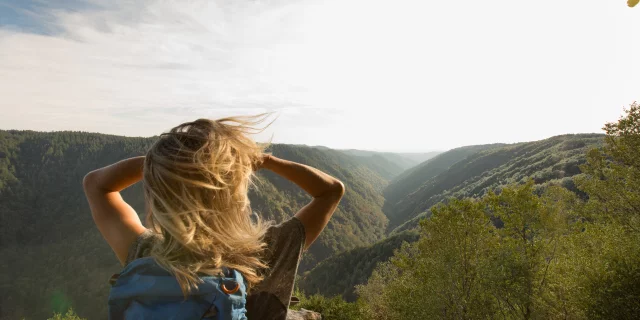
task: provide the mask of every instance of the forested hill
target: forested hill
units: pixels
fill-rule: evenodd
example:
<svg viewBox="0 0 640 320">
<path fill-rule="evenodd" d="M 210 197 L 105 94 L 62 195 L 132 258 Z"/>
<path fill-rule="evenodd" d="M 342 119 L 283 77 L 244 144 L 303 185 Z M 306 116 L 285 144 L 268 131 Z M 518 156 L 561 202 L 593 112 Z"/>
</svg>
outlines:
<svg viewBox="0 0 640 320">
<path fill-rule="evenodd" d="M 580 173 L 578 166 L 584 162 L 587 150 L 602 145 L 603 135 L 587 134 L 559 136 L 540 141 L 508 145 L 500 144 L 463 147 L 443 153 L 407 170 L 408 158 L 395 154 L 358 152 L 303 146 L 275 144 L 270 149 L 276 156 L 314 166 L 335 176 L 346 184 L 347 192 L 333 218 L 319 239 L 304 256 L 299 271 L 303 274 L 299 286 L 308 293 L 339 294 L 350 299 L 355 298 L 354 285 L 365 282 L 377 263 L 388 259 L 403 241 L 412 242 L 417 239 L 415 231 L 401 232 L 413 228 L 430 207 L 450 197 L 480 197 L 489 190 L 532 177 L 537 184 L 556 183 L 575 190 L 571 177 Z M 82 177 L 89 171 L 127 157 L 143 154 L 156 138 L 131 138 L 109 135 L 75 132 L 42 133 L 29 131 L 0 131 L 0 255 L 12 264 L 0 265 L 0 290 L 13 293 L 0 297 L 0 318 L 42 319 L 50 315 L 52 310 L 63 311 L 72 304 L 83 317 L 106 313 L 107 278 L 119 270 L 117 261 L 94 226 L 81 187 Z M 261 171 L 258 185 L 250 194 L 253 209 L 268 219 L 279 221 L 289 217 L 310 199 L 307 195 L 291 183 L 268 171 Z M 140 184 L 123 191 L 123 197 L 139 212 L 144 212 Z M 392 229 L 399 234 L 383 239 Z"/>
<path fill-rule="evenodd" d="M 450 150 L 425 161 L 405 171 L 401 174 L 394 178 L 384 191 L 384 195 L 386 200 L 386 204 L 393 204 L 415 191 L 428 180 L 445 171 L 452 165 L 460 161 L 473 154 L 486 149 L 504 146 L 504 144 L 493 144 L 489 145 L 481 145 L 467 146 Z"/>
<path fill-rule="evenodd" d="M 296 294 L 302 301 L 294 307 L 318 311 L 326 320 L 481 319 L 640 319 L 640 196 L 640 105 L 633 103 L 617 123 L 607 123 L 603 128 L 607 135 L 591 134 L 564 135 L 534 142 L 472 146 L 451 150 L 390 178 L 402 163 L 378 158 L 379 154 L 355 154 L 318 147 L 274 145 L 272 151 L 278 156 L 319 167 L 344 181 L 348 191 L 329 227 L 303 260 Z M 0 315 L 4 319 L 43 319 L 72 305 L 83 318 L 105 314 L 108 276 L 120 267 L 93 225 L 79 183 L 86 171 L 140 153 L 154 140 L 82 133 L 47 133 L 0 131 L 0 254 L 7 263 L 0 264 L 0 291 Z M 309 199 L 305 194 L 288 182 L 266 171 L 251 196 L 253 208 L 269 219 L 283 220 Z M 139 185 L 123 193 L 136 209 L 142 207 Z"/>
<path fill-rule="evenodd" d="M 17 319 L 25 315 L 29 319 L 43 319 L 51 315 L 51 310 L 72 304 L 82 317 L 106 313 L 107 279 L 119 269 L 117 260 L 94 226 L 81 186 L 82 177 L 89 171 L 125 158 L 142 154 L 156 138 L 132 138 L 100 134 L 72 132 L 43 133 L 28 131 L 0 131 L 0 254 L 6 262 L 0 268 L 0 290 L 11 293 L 0 298 L 0 314 L 2 318 Z M 347 192 L 333 218 L 319 239 L 304 256 L 301 271 L 337 252 L 373 243 L 383 236 L 388 221 L 381 210 L 384 201 L 381 191 L 388 181 L 352 157 L 339 151 L 275 144 L 270 150 L 277 156 L 317 167 L 339 178 L 348 186 Z M 260 173 L 259 187 L 250 193 L 253 209 L 269 219 L 281 220 L 291 216 L 308 201 L 309 197 L 291 183 L 268 172 Z M 143 198 L 139 184 L 124 191 L 123 196 L 139 213 L 143 212 Z"/>
<path fill-rule="evenodd" d="M 401 225 L 392 236 L 373 245 L 357 248 L 334 256 L 326 260 L 310 271 L 304 274 L 299 283 L 301 289 L 310 294 L 319 293 L 326 296 L 340 295 L 351 302 L 355 299 L 354 286 L 366 282 L 376 263 L 387 260 L 404 242 L 414 242 L 418 237 L 414 233 L 420 219 L 430 207 L 450 197 L 480 197 L 488 191 L 508 184 L 519 183 L 531 177 L 539 188 L 550 183 L 563 186 L 576 191 L 572 178 L 580 173 L 579 165 L 585 163 L 588 150 L 602 146 L 605 135 L 595 134 L 579 134 L 558 136 L 539 141 L 509 145 L 501 144 L 470 146 L 451 150 L 406 171 L 393 181 L 385 190 L 386 202 L 384 210 L 391 219 L 390 223 Z M 330 275 L 338 275 L 342 281 L 329 282 Z"/>
<path fill-rule="evenodd" d="M 389 220 L 389 229 L 392 230 L 404 224 L 398 231 L 417 226 L 418 221 L 430 207 L 449 197 L 480 197 L 488 191 L 504 185 L 523 182 L 529 178 L 533 178 L 536 184 L 543 184 L 551 181 L 555 181 L 573 190 L 571 177 L 580 173 L 579 165 L 584 163 L 586 152 L 592 148 L 602 146 L 604 135 L 598 134 L 578 134 L 557 136 L 540 141 L 503 145 L 475 146 L 477 152 L 465 155 L 465 148 L 452 150 L 458 154 L 442 165 L 431 169 L 429 164 L 450 155 L 449 152 L 441 155 L 401 176 L 390 184 L 384 192 L 387 202 L 383 208 Z M 415 186 L 419 181 L 423 182 L 412 190 L 407 185 Z M 455 158 L 462 158 L 455 162 Z M 426 173 L 422 177 L 419 173 Z"/>
</svg>

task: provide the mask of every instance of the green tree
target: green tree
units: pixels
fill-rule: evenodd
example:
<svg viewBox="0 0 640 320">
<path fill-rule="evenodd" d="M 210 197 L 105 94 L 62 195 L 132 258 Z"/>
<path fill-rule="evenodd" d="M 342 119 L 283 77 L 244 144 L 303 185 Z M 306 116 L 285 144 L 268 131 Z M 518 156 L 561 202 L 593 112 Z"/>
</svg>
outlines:
<svg viewBox="0 0 640 320">
<path fill-rule="evenodd" d="M 537 195 L 535 186 L 532 181 L 526 184 L 504 188 L 499 194 L 490 193 L 479 200 L 465 199 L 451 199 L 448 204 L 434 207 L 432 217 L 421 221 L 421 236 L 417 243 L 404 245 L 391 260 L 378 266 L 366 285 L 358 286 L 357 292 L 368 307 L 373 319 L 408 319 L 412 318 L 445 319 L 522 319 L 575 318 L 576 312 L 562 309 L 567 300 L 562 290 L 564 285 L 562 278 L 554 275 L 559 271 L 559 259 L 568 251 L 567 240 L 581 231 L 580 215 L 582 204 L 574 193 L 560 187 L 548 187 L 542 196 Z"/>
<path fill-rule="evenodd" d="M 495 300 L 486 292 L 484 282 L 487 276 L 490 254 L 497 244 L 495 229 L 484 210 L 485 204 L 470 199 L 462 200 L 453 199 L 448 205 L 433 208 L 431 218 L 421 221 L 421 238 L 417 243 L 403 246 L 389 262 L 380 265 L 374 272 L 367 285 L 358 287 L 358 293 L 368 305 L 375 319 L 416 319 L 420 318 L 467 319 L 488 318 L 495 312 Z"/>
<path fill-rule="evenodd" d="M 606 124 L 604 128 L 607 134 L 605 140 L 605 148 L 591 150 L 588 154 L 587 163 L 581 167 L 585 175 L 577 179 L 578 187 L 589 195 L 588 209 L 593 218 L 606 222 L 616 222 L 622 224 L 632 232 L 640 232 L 640 104 L 634 103 L 625 111 L 626 115 L 620 118 L 618 122 Z"/>
<path fill-rule="evenodd" d="M 366 309 L 362 301 L 351 303 L 344 301 L 339 295 L 332 298 L 328 298 L 318 294 L 307 297 L 301 291 L 296 291 L 294 295 L 300 299 L 300 303 L 291 308 L 297 310 L 304 309 L 311 310 L 320 313 L 323 320 L 366 320 L 370 318 Z"/>
<path fill-rule="evenodd" d="M 583 232 L 575 233 L 565 243 L 567 250 L 558 259 L 558 265 L 555 272 L 551 276 L 555 278 L 553 283 L 561 283 L 555 290 L 557 298 L 564 303 L 556 305 L 555 314 L 572 314 L 571 318 L 584 319 L 638 319 L 640 315 L 640 251 L 640 238 L 638 233 L 630 234 L 624 226 L 616 223 L 585 223 Z"/>
<path fill-rule="evenodd" d="M 592 223 L 586 224 L 586 231 L 576 237 L 572 243 L 575 254 L 569 258 L 567 264 L 568 274 L 580 274 L 573 282 L 582 290 L 574 290 L 575 303 L 583 310 L 586 317 L 594 319 L 640 319 L 640 249 L 640 151 L 640 105 L 634 102 L 617 122 L 606 124 L 604 128 L 607 134 L 605 148 L 589 151 L 588 162 L 582 168 L 585 175 L 577 180 L 578 187 L 590 195 L 584 211 Z"/>
<path fill-rule="evenodd" d="M 553 292 L 559 288 L 552 274 L 556 272 L 557 258 L 565 248 L 564 241 L 574 230 L 571 223 L 576 217 L 573 209 L 578 201 L 575 195 L 567 190 L 559 187 L 550 187 L 542 197 L 536 196 L 533 182 L 524 185 L 503 189 L 499 195 L 491 194 L 485 198 L 493 214 L 504 226 L 498 229 L 499 243 L 491 261 L 492 265 L 489 274 L 488 288 L 498 302 L 500 314 L 511 319 L 533 319 L 552 318 L 556 304 L 562 304 L 561 297 Z"/>
</svg>

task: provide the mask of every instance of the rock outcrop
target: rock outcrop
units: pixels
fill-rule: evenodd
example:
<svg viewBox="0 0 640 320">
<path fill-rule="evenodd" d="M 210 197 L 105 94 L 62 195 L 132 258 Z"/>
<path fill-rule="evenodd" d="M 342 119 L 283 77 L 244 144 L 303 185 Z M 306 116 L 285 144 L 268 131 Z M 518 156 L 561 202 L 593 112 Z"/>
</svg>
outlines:
<svg viewBox="0 0 640 320">
<path fill-rule="evenodd" d="M 320 314 L 316 312 L 307 310 L 306 309 L 303 309 L 299 310 L 289 310 L 287 314 L 287 320 L 321 320 L 322 318 Z"/>
</svg>

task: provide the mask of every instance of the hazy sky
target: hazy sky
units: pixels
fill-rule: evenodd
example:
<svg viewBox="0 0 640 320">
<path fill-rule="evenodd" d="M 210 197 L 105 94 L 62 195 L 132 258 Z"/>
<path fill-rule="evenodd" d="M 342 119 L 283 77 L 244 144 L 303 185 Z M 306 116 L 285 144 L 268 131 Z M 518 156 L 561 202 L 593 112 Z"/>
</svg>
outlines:
<svg viewBox="0 0 640 320">
<path fill-rule="evenodd" d="M 401 151 L 442 150 L 458 146 L 484 143 L 530 141 L 565 133 L 598 132 L 605 122 L 617 120 L 625 106 L 640 98 L 640 8 L 627 8 L 625 0 L 469 0 L 447 1 L 417 0 L 326 0 L 124 1 L 0 0 L 0 129 L 77 130 L 134 136 L 152 136 L 182 122 L 201 117 L 217 117 L 275 111 L 280 116 L 266 134 L 274 136 L 274 141 L 344 148 Z"/>
</svg>

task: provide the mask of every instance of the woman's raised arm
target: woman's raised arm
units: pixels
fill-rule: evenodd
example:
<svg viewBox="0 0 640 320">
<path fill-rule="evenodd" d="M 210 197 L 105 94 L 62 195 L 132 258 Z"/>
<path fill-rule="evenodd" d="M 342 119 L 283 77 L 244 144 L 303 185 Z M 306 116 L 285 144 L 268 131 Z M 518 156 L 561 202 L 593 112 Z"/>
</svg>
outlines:
<svg viewBox="0 0 640 320">
<path fill-rule="evenodd" d="M 279 175 L 291 181 L 310 194 L 314 198 L 311 202 L 298 211 L 295 215 L 304 225 L 306 237 L 305 250 L 314 242 L 325 227 L 336 209 L 341 199 L 345 192 L 345 188 L 342 182 L 335 178 L 319 170 L 309 166 L 277 158 L 269 155 L 265 155 L 262 160 L 260 167 L 270 170 Z"/>
<path fill-rule="evenodd" d="M 133 208 L 122 199 L 120 191 L 141 180 L 143 171 L 144 157 L 134 157 L 88 173 L 83 180 L 84 191 L 97 227 L 120 261 L 124 266 L 127 256 L 129 247 L 145 229 Z"/>
</svg>

